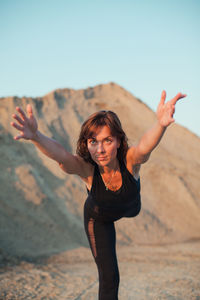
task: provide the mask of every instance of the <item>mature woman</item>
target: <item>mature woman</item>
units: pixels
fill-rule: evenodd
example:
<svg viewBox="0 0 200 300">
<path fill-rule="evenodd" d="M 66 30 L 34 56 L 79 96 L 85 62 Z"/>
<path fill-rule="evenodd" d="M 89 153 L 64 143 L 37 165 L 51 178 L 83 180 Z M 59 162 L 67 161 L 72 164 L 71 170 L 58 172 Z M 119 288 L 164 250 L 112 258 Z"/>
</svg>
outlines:
<svg viewBox="0 0 200 300">
<path fill-rule="evenodd" d="M 43 135 L 38 129 L 37 123 L 32 111 L 31 105 L 27 105 L 27 116 L 21 108 L 15 107 L 19 115 L 14 114 L 13 117 L 18 123 L 12 122 L 11 125 L 21 132 L 20 134 L 13 138 L 17 140 L 22 139 L 30 139 L 44 154 L 58 162 L 60 168 L 69 174 L 74 174 L 79 175 L 86 185 L 88 194 L 84 207 L 84 221 L 85 229 L 98 270 L 99 274 L 99 300 L 118 300 L 119 274 L 116 253 L 115 243 L 116 243 L 114 222 L 123 217 L 135 217 L 140 211 L 141 206 L 140 199 L 140 181 L 139 174 L 140 166 L 148 160 L 152 151 L 159 143 L 167 127 L 174 122 L 173 115 L 175 111 L 175 105 L 178 100 L 186 96 L 179 93 L 172 99 L 165 103 L 166 96 L 166 92 L 163 90 L 157 110 L 157 121 L 153 127 L 146 133 L 142 137 L 137 146 L 128 147 L 126 135 L 121 126 L 120 120 L 114 112 L 110 111 L 101 111 L 93 114 L 86 120 L 82 126 L 77 146 L 77 154 L 75 155 L 69 153 L 56 141 Z"/>
</svg>

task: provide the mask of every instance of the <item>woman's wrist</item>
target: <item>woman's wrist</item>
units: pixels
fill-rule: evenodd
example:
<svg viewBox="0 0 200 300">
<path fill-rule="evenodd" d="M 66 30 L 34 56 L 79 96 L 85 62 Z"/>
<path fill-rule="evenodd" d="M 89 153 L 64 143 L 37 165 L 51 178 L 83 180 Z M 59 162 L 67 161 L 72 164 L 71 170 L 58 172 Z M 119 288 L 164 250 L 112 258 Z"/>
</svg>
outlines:
<svg viewBox="0 0 200 300">
<path fill-rule="evenodd" d="M 34 142 L 38 142 L 40 137 L 40 133 L 38 129 L 33 135 L 33 136 L 30 140 Z"/>
<path fill-rule="evenodd" d="M 158 127 L 159 128 L 163 131 L 165 131 L 167 128 L 166 124 L 165 126 L 161 121 L 158 120 L 160 119 L 157 119 L 157 123 L 156 124 Z"/>
</svg>

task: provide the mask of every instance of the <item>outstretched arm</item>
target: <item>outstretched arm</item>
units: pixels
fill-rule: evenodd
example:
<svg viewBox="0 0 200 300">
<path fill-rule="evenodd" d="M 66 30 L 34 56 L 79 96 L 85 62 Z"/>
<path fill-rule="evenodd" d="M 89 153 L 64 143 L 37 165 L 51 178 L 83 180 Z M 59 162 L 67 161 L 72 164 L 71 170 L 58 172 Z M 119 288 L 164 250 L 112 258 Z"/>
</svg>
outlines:
<svg viewBox="0 0 200 300">
<path fill-rule="evenodd" d="M 174 98 L 167 102 L 165 102 L 166 98 L 166 92 L 163 90 L 161 97 L 161 99 L 157 108 L 157 121 L 154 126 L 143 135 L 138 144 L 136 147 L 132 147 L 129 149 L 130 153 L 131 156 L 133 160 L 133 164 L 139 164 L 143 163 L 147 161 L 151 153 L 159 143 L 166 129 L 169 125 L 175 121 L 173 117 L 175 110 L 175 106 L 178 100 L 182 98 L 186 97 L 186 95 L 181 93 L 178 93 Z"/>
<path fill-rule="evenodd" d="M 66 172 L 70 174 L 76 174 L 84 177 L 85 165 L 84 161 L 79 157 L 68 152 L 65 149 L 61 144 L 54 140 L 42 134 L 38 129 L 38 125 L 36 120 L 33 114 L 32 108 L 30 104 L 27 105 L 27 116 L 24 112 L 20 107 L 15 107 L 20 116 L 13 114 L 12 117 L 19 123 L 11 122 L 11 125 L 21 132 L 21 133 L 13 138 L 16 140 L 25 139 L 30 141 L 42 152 L 47 156 L 52 159 L 58 162 L 61 168 Z"/>
</svg>

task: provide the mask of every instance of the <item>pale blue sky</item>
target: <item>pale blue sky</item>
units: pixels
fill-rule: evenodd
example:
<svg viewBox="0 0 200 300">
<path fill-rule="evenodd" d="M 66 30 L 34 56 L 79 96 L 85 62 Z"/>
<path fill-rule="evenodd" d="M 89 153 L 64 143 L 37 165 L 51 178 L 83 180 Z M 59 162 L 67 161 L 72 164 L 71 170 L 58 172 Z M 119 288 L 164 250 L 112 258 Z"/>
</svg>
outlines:
<svg viewBox="0 0 200 300">
<path fill-rule="evenodd" d="M 41 96 L 57 88 L 73 88 L 77 89 L 113 81 L 125 88 L 146 103 L 155 110 L 163 89 L 167 90 L 167 100 L 180 91 L 189 96 L 178 103 L 175 116 L 176 121 L 200 136 L 200 130 L 199 113 L 200 109 L 198 88 L 200 83 L 200 0 L 194 0 L 70 0 L 0 0 L 0 97 L 11 96 Z"/>
</svg>

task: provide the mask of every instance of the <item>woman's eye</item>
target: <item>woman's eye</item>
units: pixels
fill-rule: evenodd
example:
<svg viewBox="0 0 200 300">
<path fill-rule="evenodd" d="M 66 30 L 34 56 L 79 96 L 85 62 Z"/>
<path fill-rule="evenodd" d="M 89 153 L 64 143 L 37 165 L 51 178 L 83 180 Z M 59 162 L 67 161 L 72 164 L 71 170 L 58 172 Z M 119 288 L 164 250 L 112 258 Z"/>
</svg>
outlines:
<svg viewBox="0 0 200 300">
<path fill-rule="evenodd" d="M 96 140 L 92 140 L 91 139 L 90 144 L 94 145 L 96 142 Z"/>
<path fill-rule="evenodd" d="M 106 141 L 105 139 L 106 143 L 111 143 L 113 141 L 110 139 L 106 139 Z"/>
</svg>

